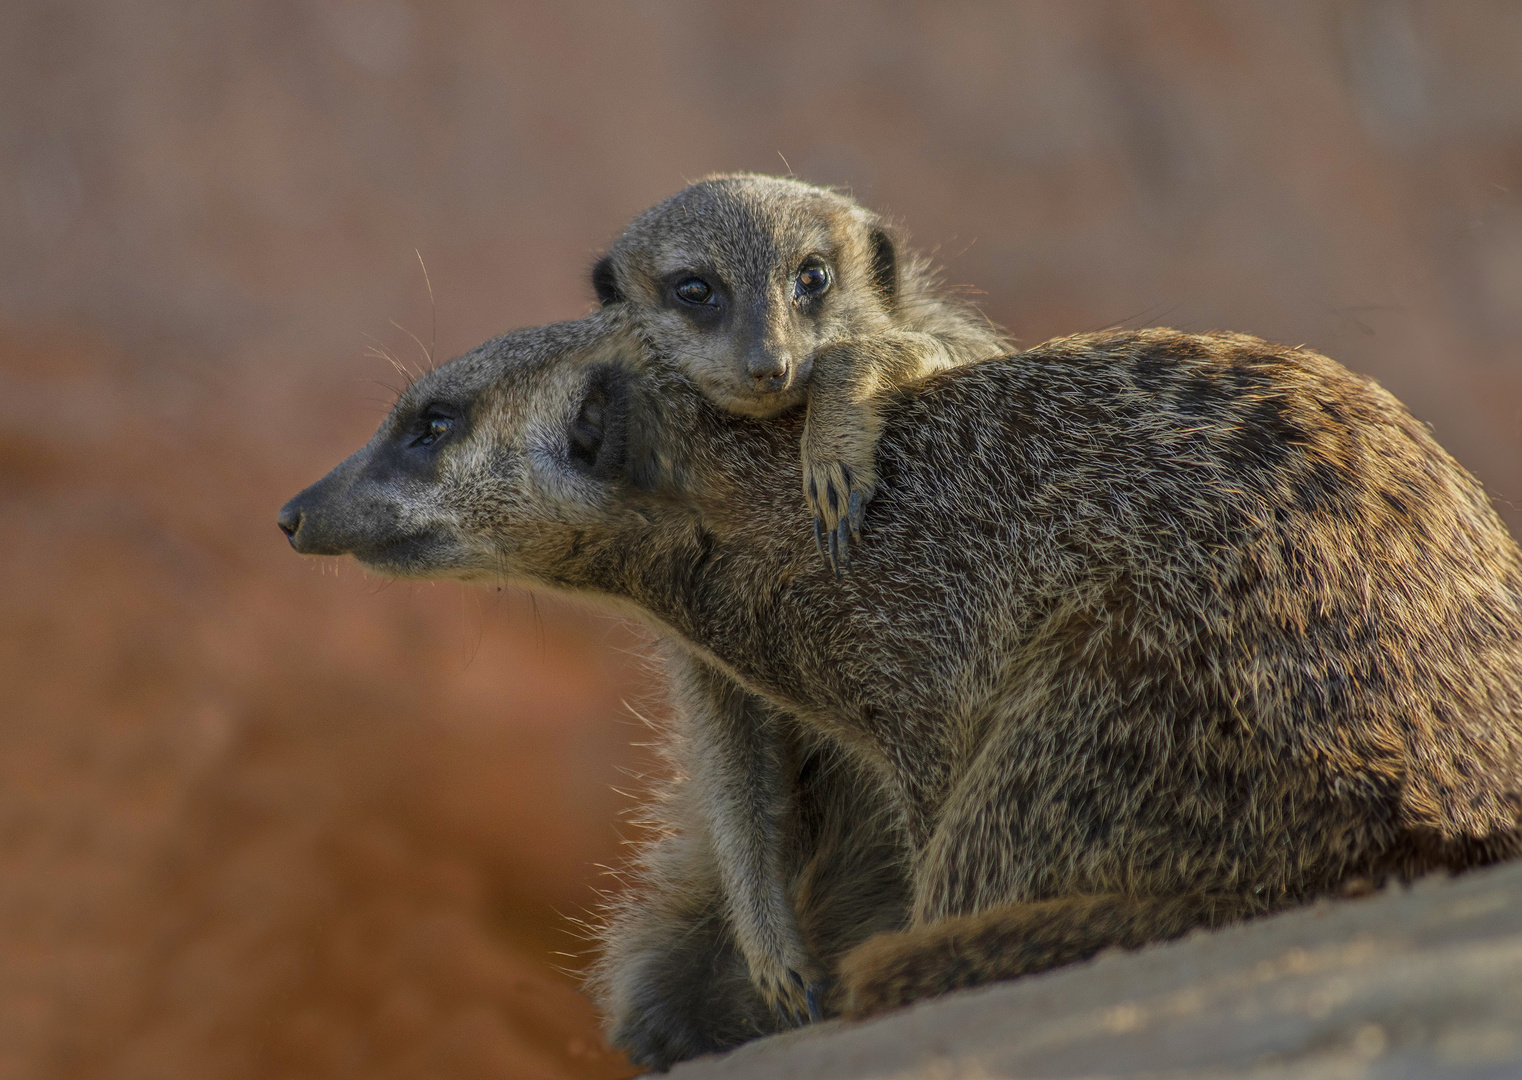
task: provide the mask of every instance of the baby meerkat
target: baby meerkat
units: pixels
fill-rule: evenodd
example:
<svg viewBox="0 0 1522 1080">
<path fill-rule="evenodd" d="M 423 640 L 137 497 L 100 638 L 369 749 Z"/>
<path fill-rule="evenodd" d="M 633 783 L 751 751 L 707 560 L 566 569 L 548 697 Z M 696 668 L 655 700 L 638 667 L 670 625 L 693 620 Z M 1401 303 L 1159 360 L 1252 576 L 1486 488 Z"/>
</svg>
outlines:
<svg viewBox="0 0 1522 1080">
<path fill-rule="evenodd" d="M 602 305 L 625 305 L 648 346 L 678 363 L 710 399 L 729 412 L 768 418 L 808 401 L 800 448 L 803 492 L 814 517 L 816 541 L 838 575 L 848 559 L 848 539 L 859 539 L 864 511 L 876 488 L 875 454 L 880 428 L 878 401 L 885 390 L 905 385 L 933 372 L 1009 352 L 1009 342 L 974 307 L 947 294 L 925 259 L 905 249 L 885 220 L 839 193 L 791 179 L 741 173 L 703 179 L 637 217 L 595 267 L 591 278 Z"/>
</svg>

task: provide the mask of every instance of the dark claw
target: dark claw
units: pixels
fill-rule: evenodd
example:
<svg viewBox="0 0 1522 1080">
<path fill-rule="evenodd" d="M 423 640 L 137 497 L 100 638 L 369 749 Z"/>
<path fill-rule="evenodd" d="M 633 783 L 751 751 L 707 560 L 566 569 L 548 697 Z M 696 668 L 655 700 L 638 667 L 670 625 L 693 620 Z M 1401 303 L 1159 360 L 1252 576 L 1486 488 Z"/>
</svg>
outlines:
<svg viewBox="0 0 1522 1080">
<path fill-rule="evenodd" d="M 799 972 L 788 972 L 796 988 L 803 991 L 806 1004 L 806 1008 L 802 1011 L 794 1009 L 794 1019 L 797 1026 L 820 1021 L 824 1018 L 820 1003 L 824 987 L 822 983 L 806 983 Z"/>
<path fill-rule="evenodd" d="M 837 571 L 837 578 L 840 570 L 849 569 L 849 548 L 848 544 L 849 532 L 849 521 L 848 517 L 841 517 L 836 532 L 838 539 L 836 544 L 838 548 L 840 565 Z"/>
<path fill-rule="evenodd" d="M 822 999 L 826 988 L 822 982 L 814 982 L 807 987 L 805 993 L 810 1021 L 815 1023 L 822 1022 L 824 1018 L 822 1007 Z"/>
<path fill-rule="evenodd" d="M 779 1002 L 775 1006 L 775 1015 L 782 1024 L 796 1027 L 803 1026 L 799 1018 L 800 1014 L 797 1010 Z"/>
<path fill-rule="evenodd" d="M 801 1027 L 808 1022 L 805 1013 L 795 1006 L 790 1004 L 786 1004 L 779 1000 L 775 1006 L 778 1018 L 784 1023 L 790 1024 L 795 1027 Z M 796 988 L 803 989 L 803 982 L 800 975 L 795 972 L 789 972 L 789 975 Z"/>
<path fill-rule="evenodd" d="M 829 508 L 833 513 L 838 515 L 840 511 L 839 502 L 833 480 L 827 480 L 826 487 L 826 494 Z"/>
<path fill-rule="evenodd" d="M 860 539 L 861 526 L 864 516 L 864 499 L 861 491 L 858 489 L 851 492 L 848 517 L 850 524 L 850 531 L 853 539 Z"/>
<path fill-rule="evenodd" d="M 825 547 L 823 522 L 821 517 L 816 514 L 813 520 L 814 536 L 816 544 L 816 548 L 821 558 L 828 558 Z"/>
<path fill-rule="evenodd" d="M 839 530 L 831 529 L 828 533 L 828 559 L 838 581 L 841 577 L 841 555 L 839 543 Z"/>
<path fill-rule="evenodd" d="M 817 486 L 815 478 L 811 475 L 809 479 L 808 486 L 810 500 L 817 506 L 819 501 L 818 496 Z"/>
</svg>

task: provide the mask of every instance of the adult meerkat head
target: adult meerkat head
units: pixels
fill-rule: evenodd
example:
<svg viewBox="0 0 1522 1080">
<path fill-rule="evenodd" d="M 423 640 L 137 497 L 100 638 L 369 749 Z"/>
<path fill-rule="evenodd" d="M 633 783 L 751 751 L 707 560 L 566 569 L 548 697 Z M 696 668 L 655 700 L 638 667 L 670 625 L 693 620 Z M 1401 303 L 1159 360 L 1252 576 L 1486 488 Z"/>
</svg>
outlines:
<svg viewBox="0 0 1522 1080">
<path fill-rule="evenodd" d="M 568 536 L 619 511 L 615 495 L 627 471 L 627 377 L 623 363 L 635 343 L 614 313 L 599 313 L 582 320 L 517 332 L 492 341 L 422 377 L 403 394 L 368 444 L 282 507 L 277 522 L 297 552 L 318 555 L 352 555 L 365 566 L 394 578 L 539 579 L 571 546 Z"/>
<path fill-rule="evenodd" d="M 900 288 L 897 244 L 886 222 L 841 194 L 793 180 L 757 175 L 729 175 L 703 179 L 638 217 L 592 270 L 593 285 L 602 304 L 631 307 L 647 341 L 682 366 L 712 400 L 733 412 L 768 417 L 802 402 L 814 352 L 824 345 L 875 330 L 891 318 Z"/>
</svg>

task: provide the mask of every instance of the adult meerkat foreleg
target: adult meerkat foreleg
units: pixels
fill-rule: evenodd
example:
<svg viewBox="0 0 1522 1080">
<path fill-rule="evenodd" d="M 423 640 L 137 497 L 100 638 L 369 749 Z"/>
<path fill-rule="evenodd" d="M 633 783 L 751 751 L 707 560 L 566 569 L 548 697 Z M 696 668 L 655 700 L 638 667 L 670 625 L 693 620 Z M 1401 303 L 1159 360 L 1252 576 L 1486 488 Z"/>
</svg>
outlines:
<svg viewBox="0 0 1522 1080">
<path fill-rule="evenodd" d="M 849 540 L 859 539 L 866 505 L 874 495 L 877 478 L 875 456 L 881 428 L 877 397 L 884 392 L 958 363 L 944 342 L 931 334 L 905 331 L 889 331 L 824 347 L 813 358 L 806 418 L 800 446 L 803 492 L 814 517 L 815 535 L 821 552 L 838 575 L 848 564 Z"/>
</svg>

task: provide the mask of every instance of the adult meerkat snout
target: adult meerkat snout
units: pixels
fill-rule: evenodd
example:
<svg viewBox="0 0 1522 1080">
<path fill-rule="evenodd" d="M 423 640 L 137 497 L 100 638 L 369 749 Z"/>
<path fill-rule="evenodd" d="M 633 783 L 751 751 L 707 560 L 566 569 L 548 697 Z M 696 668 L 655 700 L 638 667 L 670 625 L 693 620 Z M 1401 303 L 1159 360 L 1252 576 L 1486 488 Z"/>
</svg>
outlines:
<svg viewBox="0 0 1522 1080">
<path fill-rule="evenodd" d="M 877 400 L 883 392 L 941 369 L 1007 352 L 1007 343 L 979 312 L 941 290 L 927 262 L 906 249 L 886 220 L 837 192 L 789 179 L 746 174 L 709 177 L 638 216 L 594 268 L 591 280 L 601 304 L 625 306 L 647 343 L 682 367 L 709 399 L 728 411 L 765 419 L 808 402 L 807 420 L 800 447 L 801 487 L 816 519 L 816 535 L 837 572 L 845 567 L 849 538 L 858 537 L 876 484 Z"/>
</svg>

